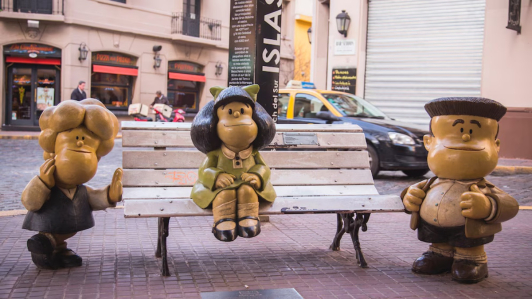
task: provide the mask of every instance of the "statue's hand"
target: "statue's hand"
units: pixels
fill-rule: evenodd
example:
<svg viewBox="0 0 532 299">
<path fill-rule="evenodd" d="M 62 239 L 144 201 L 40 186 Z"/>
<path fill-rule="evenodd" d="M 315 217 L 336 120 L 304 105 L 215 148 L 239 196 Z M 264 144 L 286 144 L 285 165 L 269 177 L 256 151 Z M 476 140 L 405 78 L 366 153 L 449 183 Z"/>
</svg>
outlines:
<svg viewBox="0 0 532 299">
<path fill-rule="evenodd" d="M 471 192 L 465 192 L 461 195 L 461 199 L 460 206 L 462 209 L 462 215 L 467 218 L 474 219 L 486 219 L 491 213 L 492 209 L 492 205 L 490 200 L 482 193 L 477 185 L 473 184 L 470 188 Z"/>
<path fill-rule="evenodd" d="M 426 194 L 421 188 L 423 188 L 426 182 L 422 182 L 408 188 L 407 192 L 403 199 L 403 203 L 405 207 L 408 211 L 414 212 L 418 212 L 422 203 L 424 198 L 425 198 Z"/>
<path fill-rule="evenodd" d="M 241 177 L 242 180 L 246 182 L 249 182 L 255 189 L 259 189 L 261 187 L 261 183 L 260 179 L 256 174 L 248 173 L 243 173 Z"/>
<path fill-rule="evenodd" d="M 109 187 L 109 191 L 108 195 L 109 199 L 110 202 L 115 203 L 120 202 L 122 199 L 123 188 L 122 181 L 123 171 L 121 168 L 117 168 L 114 173 L 112 181 Z"/>
<path fill-rule="evenodd" d="M 215 184 L 215 188 L 217 189 L 226 187 L 234 183 L 234 179 L 237 178 L 233 175 L 228 173 L 220 173 L 217 178 Z"/>
<path fill-rule="evenodd" d="M 44 184 L 49 188 L 51 189 L 55 186 L 55 182 L 54 173 L 56 168 L 55 163 L 55 158 L 49 158 L 51 159 L 47 159 L 42 165 L 41 164 L 39 177 Z"/>
</svg>

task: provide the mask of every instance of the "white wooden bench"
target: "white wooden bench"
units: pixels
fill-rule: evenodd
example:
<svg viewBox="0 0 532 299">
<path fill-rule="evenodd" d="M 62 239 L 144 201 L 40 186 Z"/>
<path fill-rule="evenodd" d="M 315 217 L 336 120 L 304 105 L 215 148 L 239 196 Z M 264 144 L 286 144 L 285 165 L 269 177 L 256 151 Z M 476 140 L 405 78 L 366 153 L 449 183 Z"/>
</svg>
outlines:
<svg viewBox="0 0 532 299">
<path fill-rule="evenodd" d="M 358 238 L 359 229 L 366 231 L 366 224 L 372 212 L 403 212 L 404 208 L 399 196 L 382 196 L 377 193 L 370 170 L 365 139 L 362 129 L 355 125 L 316 125 L 297 124 L 293 125 L 277 125 L 277 134 L 269 147 L 261 152 L 264 159 L 271 170 L 271 180 L 277 194 L 277 198 L 274 203 L 261 203 L 260 215 L 276 215 L 306 213 L 337 213 L 337 232 L 330 249 L 339 250 L 341 239 L 344 233 L 350 233 L 355 248 L 357 260 L 361 267 L 367 267 Z M 169 217 L 200 216 L 212 216 L 211 209 L 201 209 L 189 198 L 192 186 L 197 178 L 197 169 L 206 156 L 194 148 L 190 136 L 190 123 L 122 122 L 123 148 L 135 147 L 135 149 L 123 150 L 124 188 L 125 217 L 159 217 L 158 243 L 156 257 L 162 257 L 162 275 L 168 276 L 166 240 L 168 233 Z"/>
</svg>

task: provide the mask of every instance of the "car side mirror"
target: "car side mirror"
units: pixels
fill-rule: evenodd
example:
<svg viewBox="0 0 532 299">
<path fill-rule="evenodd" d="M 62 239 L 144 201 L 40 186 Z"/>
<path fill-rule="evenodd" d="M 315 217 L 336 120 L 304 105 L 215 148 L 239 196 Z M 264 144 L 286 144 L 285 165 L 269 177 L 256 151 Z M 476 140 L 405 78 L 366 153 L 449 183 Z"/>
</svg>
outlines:
<svg viewBox="0 0 532 299">
<path fill-rule="evenodd" d="M 332 124 L 335 121 L 342 121 L 341 118 L 338 117 L 332 114 L 332 112 L 328 111 L 319 111 L 316 115 L 317 118 L 327 121 L 326 123 L 328 124 Z"/>
</svg>

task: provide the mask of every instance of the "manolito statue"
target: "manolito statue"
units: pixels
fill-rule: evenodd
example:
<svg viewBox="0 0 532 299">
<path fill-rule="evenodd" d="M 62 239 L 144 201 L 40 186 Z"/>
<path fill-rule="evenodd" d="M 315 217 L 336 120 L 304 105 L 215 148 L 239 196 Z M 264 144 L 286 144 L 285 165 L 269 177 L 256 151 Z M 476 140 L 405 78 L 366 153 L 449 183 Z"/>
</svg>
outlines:
<svg viewBox="0 0 532 299">
<path fill-rule="evenodd" d="M 22 203 L 28 211 L 23 224 L 24 229 L 39 232 L 26 241 L 33 261 L 39 268 L 52 269 L 81 266 L 83 259 L 68 247 L 65 241 L 80 231 L 94 227 L 93 210 L 103 210 L 109 207 L 113 207 L 122 199 L 122 172 L 120 168 L 115 171 L 111 184 L 101 189 L 96 189 L 85 185 L 96 173 L 99 159 L 111 151 L 119 128 L 117 118 L 97 99 L 88 99 L 80 101 L 68 100 L 46 109 L 38 120 L 42 131 L 39 137 L 39 143 L 44 151 L 43 157 L 45 161 L 40 168 L 39 174 L 30 181 L 22 193 Z"/>
<path fill-rule="evenodd" d="M 260 233 L 259 208 L 259 198 L 271 202 L 275 200 L 276 194 L 270 181 L 270 170 L 258 151 L 265 147 L 273 140 L 275 133 L 275 125 L 272 119 L 262 106 L 256 102 L 256 96 L 259 90 L 258 84 L 245 87 L 214 87 L 209 90 L 215 98 L 201 109 L 192 124 L 191 133 L 192 141 L 196 148 L 207 155 L 198 172 L 198 179 L 191 192 L 191 197 L 200 208 L 207 208 L 212 206 L 214 221 L 212 232 L 218 240 L 227 242 L 235 240 L 238 236 L 246 238 L 256 237 Z"/>
<path fill-rule="evenodd" d="M 424 135 L 424 144 L 428 152 L 428 164 L 435 177 L 411 186 L 402 192 L 401 197 L 407 210 L 412 212 L 411 229 L 417 229 L 418 239 L 431 244 L 426 252 L 413 263 L 412 271 L 421 274 L 437 274 L 451 271 L 453 280 L 464 283 L 477 283 L 488 277 L 487 257 L 483 246 L 493 241 L 495 234 L 502 230 L 501 223 L 514 217 L 518 211 L 518 204 L 515 199 L 483 178 L 493 171 L 497 165 L 500 142 L 498 138 L 498 122 L 506 112 L 506 108 L 498 102 L 483 98 L 440 98 L 426 103 L 425 108 L 431 118 L 430 127 L 431 135 Z"/>
</svg>

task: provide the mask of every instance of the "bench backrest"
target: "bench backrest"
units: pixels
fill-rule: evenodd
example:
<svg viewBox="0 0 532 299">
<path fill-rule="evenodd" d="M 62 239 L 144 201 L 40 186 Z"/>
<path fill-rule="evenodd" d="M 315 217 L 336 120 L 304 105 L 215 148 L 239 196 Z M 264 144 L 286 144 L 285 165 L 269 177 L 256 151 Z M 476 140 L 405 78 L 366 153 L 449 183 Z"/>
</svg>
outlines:
<svg viewBox="0 0 532 299">
<path fill-rule="evenodd" d="M 369 167 L 369 162 L 365 138 L 361 128 L 355 125 L 334 125 L 286 124 L 277 126 L 277 133 L 269 147 L 260 152 L 272 172 L 271 179 L 278 197 L 362 195 L 377 195 Z M 190 136 L 190 123 L 122 122 L 123 163 L 124 175 L 123 181 L 125 202 L 132 200 L 189 198 L 191 187 L 197 179 L 197 169 L 206 156 L 194 148 Z"/>
</svg>

